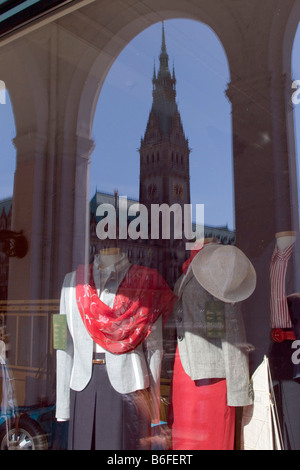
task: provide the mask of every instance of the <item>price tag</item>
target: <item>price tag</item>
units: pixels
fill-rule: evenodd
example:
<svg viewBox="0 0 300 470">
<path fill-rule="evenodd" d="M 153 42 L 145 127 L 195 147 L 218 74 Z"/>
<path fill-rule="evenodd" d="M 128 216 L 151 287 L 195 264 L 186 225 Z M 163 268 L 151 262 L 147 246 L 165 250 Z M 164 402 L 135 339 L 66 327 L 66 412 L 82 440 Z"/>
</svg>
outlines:
<svg viewBox="0 0 300 470">
<path fill-rule="evenodd" d="M 67 326 L 66 315 L 57 314 L 53 314 L 53 348 L 56 349 L 60 349 L 64 350 L 66 349 L 67 337 Z"/>
</svg>

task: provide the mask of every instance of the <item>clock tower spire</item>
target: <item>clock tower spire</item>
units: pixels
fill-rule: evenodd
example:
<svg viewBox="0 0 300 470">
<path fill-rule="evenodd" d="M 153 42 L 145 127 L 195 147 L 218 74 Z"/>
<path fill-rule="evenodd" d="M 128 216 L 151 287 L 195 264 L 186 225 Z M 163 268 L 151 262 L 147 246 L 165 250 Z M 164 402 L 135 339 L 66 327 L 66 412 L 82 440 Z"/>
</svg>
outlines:
<svg viewBox="0 0 300 470">
<path fill-rule="evenodd" d="M 169 59 L 166 45 L 165 28 L 163 23 L 161 49 L 159 57 L 159 69 L 154 68 L 152 79 L 153 88 L 152 92 L 153 100 L 144 136 L 141 140 L 140 152 L 140 190 L 139 201 L 148 208 L 149 215 L 152 204 L 166 204 L 170 207 L 174 204 L 179 204 L 182 209 L 182 219 L 184 204 L 190 204 L 189 145 L 183 129 L 181 118 L 176 101 L 176 80 L 174 66 L 171 74 L 169 67 Z M 176 239 L 171 235 L 170 240 L 162 240 L 156 241 L 156 245 L 160 247 L 159 252 L 160 264 L 164 264 L 162 257 L 168 262 L 164 268 L 159 269 L 169 283 L 173 285 L 173 278 L 177 279 L 183 261 L 186 255 L 185 250 L 185 241 Z M 172 274 L 170 259 L 176 260 Z"/>
<path fill-rule="evenodd" d="M 152 79 L 153 89 L 152 93 L 153 101 L 144 136 L 141 140 L 140 153 L 140 202 L 148 206 L 153 203 L 165 203 L 170 205 L 174 203 L 185 204 L 190 204 L 190 190 L 189 161 L 190 151 L 187 138 L 185 136 L 176 100 L 176 80 L 174 68 L 171 75 L 168 63 L 169 59 L 166 46 L 165 29 L 163 23 L 161 49 L 159 57 L 159 69 L 156 73 L 155 66 Z"/>
</svg>

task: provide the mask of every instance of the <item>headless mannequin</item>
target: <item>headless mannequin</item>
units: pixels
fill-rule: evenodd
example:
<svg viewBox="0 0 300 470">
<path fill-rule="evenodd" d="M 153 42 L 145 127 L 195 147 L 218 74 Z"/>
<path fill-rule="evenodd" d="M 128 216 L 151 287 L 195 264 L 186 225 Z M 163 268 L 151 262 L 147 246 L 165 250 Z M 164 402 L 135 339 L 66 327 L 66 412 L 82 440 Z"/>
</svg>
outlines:
<svg viewBox="0 0 300 470">
<path fill-rule="evenodd" d="M 283 441 L 284 450 L 300 450 L 300 405 L 299 401 L 300 387 L 298 381 L 294 379 L 294 370 L 292 361 L 293 325 L 290 316 L 285 288 L 286 274 L 289 260 L 292 255 L 293 246 L 296 240 L 296 233 L 292 231 L 277 232 L 275 236 L 276 244 L 271 263 L 271 328 L 278 328 L 285 332 L 289 336 L 279 342 L 275 340 L 271 342 L 271 348 L 269 353 L 271 373 L 273 381 L 273 385 L 280 418 Z M 276 250 L 278 250 L 281 258 L 276 260 Z"/>
<path fill-rule="evenodd" d="M 151 430 L 151 419 L 159 419 L 159 376 L 162 347 L 162 319 L 158 320 L 151 333 L 136 349 L 125 354 L 115 354 L 105 350 L 89 337 L 76 306 L 76 270 L 66 275 L 62 289 L 61 304 L 61 314 L 67 315 L 67 328 L 68 338 L 66 350 L 57 350 L 57 397 L 56 415 L 58 420 L 69 419 L 69 449 L 94 449 L 134 450 L 142 448 L 148 449 L 150 442 L 148 438 Z M 130 289 L 133 278 L 129 275 L 130 264 L 126 255 L 117 248 L 103 249 L 96 255 L 91 267 L 98 296 L 109 308 L 113 308 L 118 287 L 126 277 L 125 285 Z M 170 289 L 166 286 L 163 291 L 162 301 L 154 299 L 156 312 L 166 308 L 172 308 L 175 299 Z M 151 282 L 160 288 L 159 274 L 153 270 L 153 275 L 143 288 L 147 289 Z M 149 393 L 153 394 L 153 410 L 148 407 Z M 144 267 L 137 267 L 143 278 L 146 277 Z M 135 275 L 138 270 L 133 269 Z M 153 411 L 152 417 L 149 411 Z"/>
<path fill-rule="evenodd" d="M 241 380 L 237 388 L 245 390 L 242 397 L 228 405 L 227 394 L 227 382 L 225 370 L 216 372 L 213 366 L 214 361 L 228 365 L 227 369 L 233 370 L 232 366 L 243 371 L 247 370 L 246 360 L 242 360 L 240 364 L 234 360 L 238 357 L 241 361 L 242 355 L 239 351 L 241 344 L 245 345 L 243 337 L 239 335 L 239 324 L 232 306 L 226 307 L 227 314 L 231 319 L 227 325 L 235 325 L 234 331 L 237 336 L 230 337 L 228 333 L 229 329 L 225 327 L 221 337 L 206 336 L 205 327 L 207 320 L 205 312 L 207 302 L 214 303 L 214 298 L 203 289 L 193 273 L 193 266 L 189 261 L 195 257 L 200 249 L 206 250 L 205 245 L 218 245 L 217 240 L 212 237 L 196 241 L 191 250 L 191 257 L 185 264 L 183 271 L 185 275 L 176 282 L 175 291 L 179 298 L 173 313 L 173 318 L 176 328 L 177 344 L 173 372 L 169 416 L 169 424 L 172 429 L 172 450 L 232 450 L 234 445 L 235 420 L 236 406 L 243 406 L 251 402 L 250 398 L 245 396 L 248 392 L 248 380 L 244 380 L 243 374 L 238 375 Z M 196 366 L 197 356 L 201 357 L 200 363 L 207 364 L 199 371 Z M 222 360 L 218 361 L 214 358 L 215 350 L 222 351 Z M 185 340 L 187 345 L 180 350 L 180 345 L 184 345 Z M 230 348 L 226 349 L 226 344 L 231 344 Z M 192 364 L 190 370 L 188 364 Z M 236 343 L 238 347 L 233 347 Z"/>
<path fill-rule="evenodd" d="M 120 248 L 105 248 L 107 249 L 100 250 L 99 254 L 100 258 L 100 263 L 99 267 L 100 271 L 100 275 L 103 285 L 108 277 L 110 273 L 109 268 L 113 266 L 121 257 Z M 96 343 L 94 343 L 94 353 L 105 353 L 104 349 Z M 66 421 L 65 419 L 58 419 L 57 421 L 61 422 Z"/>
<path fill-rule="evenodd" d="M 271 261 L 270 280 L 271 278 L 271 328 L 291 328 L 291 323 L 286 299 L 285 284 L 286 274 L 289 260 L 292 254 L 293 246 L 296 239 L 296 234 L 292 231 L 277 232 L 275 236 L 276 242 L 276 246 Z"/>
</svg>

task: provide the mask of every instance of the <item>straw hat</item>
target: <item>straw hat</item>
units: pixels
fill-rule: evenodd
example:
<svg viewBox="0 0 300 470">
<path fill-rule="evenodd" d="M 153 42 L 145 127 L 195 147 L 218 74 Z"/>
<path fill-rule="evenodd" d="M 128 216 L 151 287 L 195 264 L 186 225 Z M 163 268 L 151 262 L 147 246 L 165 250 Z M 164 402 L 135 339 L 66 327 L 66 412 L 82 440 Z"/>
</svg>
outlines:
<svg viewBox="0 0 300 470">
<path fill-rule="evenodd" d="M 234 246 L 228 245 L 208 244 L 198 253 L 192 262 L 192 269 L 195 277 L 202 287 L 215 297 L 222 301 L 230 303 L 237 302 L 247 299 L 254 292 L 256 285 L 256 273 L 254 268 L 249 260 L 241 250 Z"/>
</svg>

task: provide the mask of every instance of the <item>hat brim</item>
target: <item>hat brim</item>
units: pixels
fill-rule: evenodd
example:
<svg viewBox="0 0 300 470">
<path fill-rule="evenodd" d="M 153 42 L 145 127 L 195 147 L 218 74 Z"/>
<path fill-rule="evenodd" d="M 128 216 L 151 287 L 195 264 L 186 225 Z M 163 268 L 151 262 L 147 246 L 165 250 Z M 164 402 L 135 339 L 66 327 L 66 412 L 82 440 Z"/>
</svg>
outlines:
<svg viewBox="0 0 300 470">
<path fill-rule="evenodd" d="M 251 262 L 241 250 L 231 245 L 210 244 L 203 247 L 203 248 L 192 261 L 192 270 L 195 278 L 204 289 L 216 298 L 224 302 L 229 303 L 239 302 L 245 300 L 251 296 L 256 287 L 256 272 Z M 221 290 L 213 274 L 209 268 L 209 263 L 213 254 L 218 250 L 229 250 L 229 246 L 237 254 L 240 259 L 247 263 L 247 274 L 237 288 L 225 293 Z"/>
</svg>

